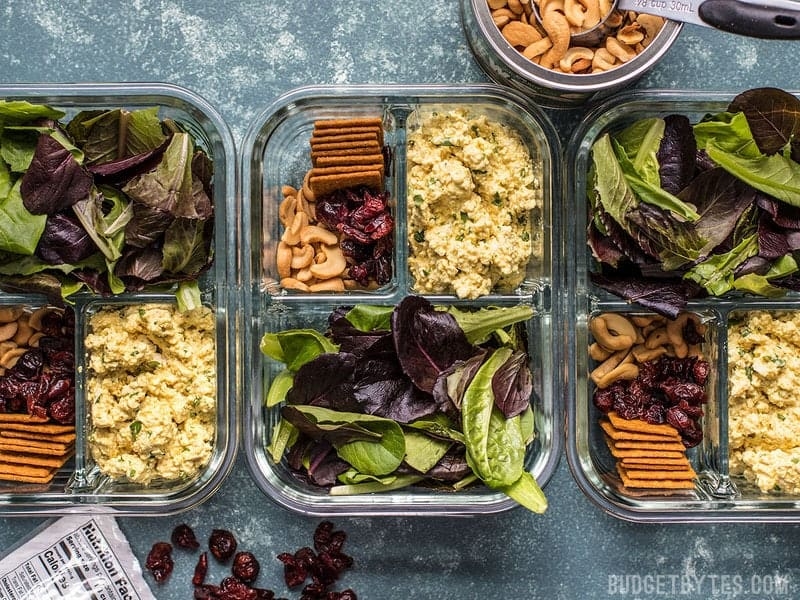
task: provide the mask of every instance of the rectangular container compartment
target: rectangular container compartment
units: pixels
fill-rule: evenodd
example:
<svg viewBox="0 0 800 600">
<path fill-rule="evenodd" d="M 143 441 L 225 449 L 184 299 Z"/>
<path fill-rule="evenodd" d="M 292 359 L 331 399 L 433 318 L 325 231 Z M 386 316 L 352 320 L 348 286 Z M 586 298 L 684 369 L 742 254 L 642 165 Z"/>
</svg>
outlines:
<svg viewBox="0 0 800 600">
<path fill-rule="evenodd" d="M 89 428 L 85 392 L 87 365 L 83 350 L 88 314 L 99 306 L 156 302 L 175 303 L 175 295 L 168 289 L 103 297 L 87 292 L 74 294 L 75 334 L 75 384 L 76 436 L 74 457 L 61 468 L 48 485 L 0 482 L 0 514 L 23 515 L 108 512 L 118 515 L 160 515 L 178 512 L 196 506 L 215 492 L 232 467 L 237 445 L 236 361 L 235 314 L 232 304 L 236 296 L 235 250 L 236 246 L 235 179 L 235 154 L 232 136 L 220 115 L 204 100 L 190 91 L 171 84 L 138 84 L 81 84 L 0 86 L 0 98 L 49 105 L 67 113 L 66 121 L 82 110 L 159 108 L 159 117 L 172 119 L 188 130 L 213 161 L 215 226 L 212 243 L 214 262 L 199 280 L 202 302 L 214 311 L 216 332 L 216 428 L 212 456 L 196 477 L 171 483 L 155 482 L 148 486 L 113 481 L 98 472 L 89 450 Z M 47 305 L 47 299 L 37 294 L 2 294 L 0 304 L 34 306 Z"/>
<path fill-rule="evenodd" d="M 588 375 L 598 363 L 589 357 L 588 348 L 593 339 L 588 327 L 592 316 L 609 311 L 631 315 L 648 313 L 591 284 L 589 273 L 597 267 L 587 245 L 586 185 L 592 145 L 603 133 L 618 131 L 641 118 L 683 114 L 694 124 L 708 114 L 724 111 L 735 94 L 692 91 L 673 92 L 656 90 L 624 93 L 598 107 L 586 117 L 570 142 L 568 167 L 573 177 L 564 205 L 578 208 L 565 237 L 572 240 L 567 249 L 566 289 L 572 301 L 567 302 L 570 346 L 569 366 L 566 377 L 568 430 L 567 453 L 570 468 L 580 488 L 595 503 L 611 515 L 627 520 L 649 522 L 738 521 L 800 521 L 800 496 L 777 493 L 765 494 L 729 470 L 728 429 L 728 366 L 735 358 L 728 355 L 728 329 L 731 316 L 741 311 L 790 309 L 800 307 L 798 295 L 792 291 L 782 298 L 768 300 L 753 295 L 690 300 L 687 310 L 700 315 L 707 326 L 704 345 L 712 368 L 706 388 L 708 399 L 702 421 L 703 443 L 687 452 L 698 476 L 693 490 L 647 492 L 623 487 L 597 422 L 600 413 L 591 400 L 595 386 Z"/>
<path fill-rule="evenodd" d="M 537 398 L 535 404 L 537 438 L 526 457 L 526 467 L 543 486 L 553 473 L 560 451 L 558 390 L 553 369 L 558 363 L 558 320 L 554 318 L 553 290 L 558 284 L 554 260 L 558 229 L 551 206 L 557 190 L 560 159 L 558 141 L 548 119 L 515 95 L 494 86 L 465 87 L 437 86 L 326 86 L 296 89 L 273 102 L 250 127 L 243 146 L 243 279 L 245 315 L 243 361 L 245 410 L 244 441 L 247 461 L 257 485 L 277 503 L 300 513 L 318 515 L 433 515 L 496 513 L 516 505 L 504 495 L 479 486 L 457 493 L 434 492 L 420 487 L 360 496 L 333 496 L 298 481 L 284 463 L 275 464 L 266 452 L 271 426 L 278 420 L 279 408 L 264 409 L 265 391 L 280 366 L 261 354 L 259 344 L 263 334 L 300 326 L 324 330 L 328 313 L 337 306 L 365 303 L 394 305 L 413 292 L 413 281 L 409 273 L 406 213 L 406 140 L 419 108 L 464 107 L 508 124 L 520 134 L 535 160 L 542 161 L 542 217 L 537 232 L 544 240 L 542 257 L 529 263 L 524 280 L 513 292 L 488 294 L 472 301 L 458 300 L 455 295 L 441 294 L 425 296 L 436 304 L 456 304 L 467 306 L 530 304 L 535 312 L 528 325 Z M 333 293 L 296 292 L 281 289 L 275 274 L 275 246 L 283 231 L 278 215 L 282 185 L 299 186 L 311 164 L 307 146 L 315 119 L 381 115 L 389 157 L 386 185 L 395 222 L 392 281 L 376 289 Z"/>
</svg>

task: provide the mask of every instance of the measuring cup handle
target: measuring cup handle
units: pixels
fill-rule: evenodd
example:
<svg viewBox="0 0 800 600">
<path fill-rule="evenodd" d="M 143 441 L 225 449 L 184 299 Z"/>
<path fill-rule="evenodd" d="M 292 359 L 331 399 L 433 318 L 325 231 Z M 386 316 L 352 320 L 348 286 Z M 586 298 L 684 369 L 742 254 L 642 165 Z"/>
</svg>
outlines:
<svg viewBox="0 0 800 600">
<path fill-rule="evenodd" d="M 765 39 L 800 39 L 800 10 L 780 9 L 764 4 L 753 4 L 731 0 L 706 0 L 699 7 L 698 12 L 701 19 L 709 25 L 721 30 L 736 34 Z"/>
</svg>

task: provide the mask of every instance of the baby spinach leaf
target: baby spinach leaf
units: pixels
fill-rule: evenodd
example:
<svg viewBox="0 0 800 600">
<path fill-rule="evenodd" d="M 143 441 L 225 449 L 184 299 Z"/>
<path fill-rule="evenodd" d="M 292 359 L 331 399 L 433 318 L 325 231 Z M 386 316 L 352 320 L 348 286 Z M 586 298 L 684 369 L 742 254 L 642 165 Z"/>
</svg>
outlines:
<svg viewBox="0 0 800 600">
<path fill-rule="evenodd" d="M 424 476 L 410 475 L 400 475 L 389 478 L 383 478 L 377 481 L 335 486 L 330 489 L 330 495 L 336 496 L 340 496 L 377 493 L 400 489 L 413 485 L 423 480 Z"/>
<path fill-rule="evenodd" d="M 0 123 L 24 122 L 42 118 L 47 119 L 59 120 L 65 116 L 64 112 L 44 104 L 34 104 L 26 101 L 14 100 L 0 100 Z"/>
<path fill-rule="evenodd" d="M 766 155 L 753 158 L 742 157 L 737 154 L 726 152 L 711 141 L 707 146 L 706 151 L 709 157 L 717 164 L 730 173 L 756 189 L 794 206 L 800 206 L 800 164 L 791 159 L 780 154 Z"/>
<path fill-rule="evenodd" d="M 20 189 L 22 180 L 17 180 L 6 197 L 0 197 L 0 250 L 18 255 L 32 255 L 37 247 L 40 238 L 45 228 L 47 219 L 46 215 L 32 215 L 25 209 Z"/>
<path fill-rule="evenodd" d="M 276 406 L 285 400 L 287 392 L 293 387 L 294 376 L 287 368 L 277 373 L 277 374 L 272 380 L 265 396 L 264 405 L 269 408 Z"/>
<path fill-rule="evenodd" d="M 522 506 L 535 513 L 542 514 L 546 511 L 548 504 L 547 499 L 534 477 L 525 470 L 513 484 L 502 488 L 503 492 Z"/>
<path fill-rule="evenodd" d="M 295 329 L 276 333 L 268 333 L 263 336 L 260 345 L 261 352 L 274 359 L 284 363 L 290 371 L 295 371 L 301 366 L 323 353 L 337 351 L 338 347 L 318 331 L 311 329 Z"/>
<path fill-rule="evenodd" d="M 350 309 L 346 314 L 346 319 L 358 330 L 364 332 L 373 332 L 377 330 L 390 330 L 391 326 L 391 315 L 394 309 L 394 306 L 384 306 L 364 304 L 359 304 Z"/>
<path fill-rule="evenodd" d="M 404 459 L 405 463 L 420 473 L 425 473 L 435 466 L 441 458 L 445 455 L 452 444 L 452 441 L 446 441 L 432 437 L 421 432 L 410 429 L 404 430 L 406 453 Z"/>
<path fill-rule="evenodd" d="M 519 417 L 506 419 L 496 406 L 492 386 L 492 378 L 514 352 L 507 348 L 501 348 L 494 351 L 478 371 L 467 389 L 462 401 L 462 427 L 465 434 L 468 462 L 478 477 L 491 487 L 495 488 L 507 486 L 516 481 L 523 470 L 525 447 L 522 437 Z"/>
<path fill-rule="evenodd" d="M 471 344 L 481 344 L 487 341 L 493 332 L 517 323 L 526 321 L 533 317 L 533 309 L 530 305 L 520 304 L 512 307 L 485 307 L 472 311 L 463 310 L 451 305 L 444 309 L 448 313 L 453 316 Z"/>
</svg>

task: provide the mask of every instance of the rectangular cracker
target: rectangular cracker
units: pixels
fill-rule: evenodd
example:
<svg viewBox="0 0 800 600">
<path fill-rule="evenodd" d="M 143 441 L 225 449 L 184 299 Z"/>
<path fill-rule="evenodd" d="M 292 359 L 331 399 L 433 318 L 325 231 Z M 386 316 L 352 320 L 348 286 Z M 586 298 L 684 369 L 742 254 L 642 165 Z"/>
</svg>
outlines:
<svg viewBox="0 0 800 600">
<path fill-rule="evenodd" d="M 45 477 L 49 475 L 52 476 L 53 468 L 49 467 L 4 463 L 0 463 L 0 476 L 8 474 L 35 477 Z"/>
<path fill-rule="evenodd" d="M 358 172 L 310 177 L 309 184 L 316 198 L 340 189 L 352 188 L 362 186 L 366 186 L 375 189 L 381 189 L 383 184 L 383 177 L 381 171 L 364 171 Z"/>
<path fill-rule="evenodd" d="M 0 451 L 11 451 L 35 454 L 57 455 L 61 455 L 65 454 L 73 449 L 73 445 L 56 442 L 44 442 L 33 440 L 24 440 L 12 441 L 0 438 Z"/>
<path fill-rule="evenodd" d="M 655 442 L 636 440 L 628 440 L 623 439 L 619 440 L 613 440 L 615 447 L 619 449 L 636 449 L 662 451 L 685 451 L 685 446 L 680 442 L 671 441 L 663 442 Z"/>
<path fill-rule="evenodd" d="M 68 453 L 61 455 L 40 455 L 18 452 L 0 451 L 0 462 L 14 464 L 24 464 L 56 468 L 60 468 L 71 458 L 72 454 Z"/>
<path fill-rule="evenodd" d="M 74 442 L 76 438 L 75 432 L 69 433 L 60 433 L 56 434 L 32 432 L 28 431 L 10 431 L 0 431 L 0 439 L 17 440 L 28 440 L 54 442 L 70 444 Z"/>
<path fill-rule="evenodd" d="M 618 465 L 617 470 L 625 487 L 659 489 L 694 489 L 694 484 L 692 480 L 686 479 L 638 479 L 630 477 L 625 469 Z"/>
<path fill-rule="evenodd" d="M 356 154 L 345 156 L 325 153 L 314 155 L 312 152 L 312 166 L 317 167 L 322 167 L 348 165 L 369 165 L 384 164 L 383 154 Z"/>
<path fill-rule="evenodd" d="M 612 411 L 607 414 L 609 420 L 616 429 L 620 430 L 631 431 L 654 434 L 671 435 L 675 434 L 677 430 L 669 424 L 651 424 L 639 419 L 625 419 L 620 416 L 616 412 Z"/>
<path fill-rule="evenodd" d="M 313 134 L 309 142 L 312 148 L 317 144 L 340 143 L 347 142 L 368 141 L 379 145 L 379 137 L 377 131 L 364 131 L 362 132 L 345 129 L 333 134 L 328 133 L 321 135 Z"/>
<path fill-rule="evenodd" d="M 668 434 L 655 434 L 633 431 L 617 429 L 611 422 L 605 419 L 600 419 L 600 426 L 609 437 L 616 440 L 622 439 L 648 441 L 681 441 L 680 435 L 675 431 L 674 435 Z"/>
<path fill-rule="evenodd" d="M 76 428 L 72 425 L 64 425 L 55 423 L 48 421 L 29 422 L 11 423 L 0 422 L 0 432 L 7 431 L 16 431 L 39 432 L 46 434 L 60 434 L 74 432 Z"/>
<path fill-rule="evenodd" d="M 616 458 L 639 458 L 660 459 L 664 458 L 677 459 L 686 458 L 685 452 L 661 450 L 648 450 L 636 448 L 632 449 L 622 448 L 617 448 L 613 440 L 605 436 L 606 443 L 612 455 Z"/>
<path fill-rule="evenodd" d="M 621 461 L 624 466 L 629 466 L 632 468 L 684 468 L 692 465 L 685 456 L 681 458 L 673 459 L 658 457 L 630 457 L 622 458 Z"/>
<path fill-rule="evenodd" d="M 382 128 L 383 124 L 383 117 L 350 117 L 344 118 L 321 119 L 314 122 L 314 128 L 322 130 L 324 129 L 362 127 L 378 127 Z"/>
<path fill-rule="evenodd" d="M 45 484 L 51 482 L 55 474 L 55 470 L 48 475 L 44 476 L 34 476 L 20 475 L 11 473 L 5 474 L 0 474 L 0 480 L 5 481 L 24 483 Z"/>
<path fill-rule="evenodd" d="M 344 154 L 348 154 L 352 152 L 365 153 L 365 150 L 369 150 L 375 153 L 379 153 L 383 150 L 376 140 L 355 140 L 353 141 L 327 142 L 316 143 L 311 146 L 312 155 L 316 153 L 334 151 Z"/>
<path fill-rule="evenodd" d="M 24 413 L 6 413 L 0 412 L 0 423 L 45 423 L 49 422 L 49 419 L 35 416 Z"/>
<path fill-rule="evenodd" d="M 631 469 L 621 465 L 621 468 L 625 471 L 627 476 L 631 479 L 636 479 L 675 480 L 690 480 L 696 478 L 696 474 L 692 468 L 677 470 L 653 470 Z"/>
<path fill-rule="evenodd" d="M 333 175 L 337 174 L 379 170 L 379 171 L 383 172 L 384 168 L 383 164 L 376 164 L 374 165 L 340 165 L 329 167 L 313 167 L 310 172 L 310 177 L 326 175 Z"/>
</svg>

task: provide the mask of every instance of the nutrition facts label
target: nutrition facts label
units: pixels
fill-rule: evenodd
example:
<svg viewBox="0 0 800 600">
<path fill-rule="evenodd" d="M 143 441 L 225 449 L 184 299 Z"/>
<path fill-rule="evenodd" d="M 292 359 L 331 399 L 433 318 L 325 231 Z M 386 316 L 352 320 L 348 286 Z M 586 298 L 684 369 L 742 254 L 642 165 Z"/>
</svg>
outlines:
<svg viewBox="0 0 800 600">
<path fill-rule="evenodd" d="M 113 519 L 81 518 L 69 517 L 57 521 L 0 561 L 0 599 L 9 600 L 89 599 L 94 600 L 149 600 L 154 598 L 143 579 L 135 558 Z"/>
</svg>

